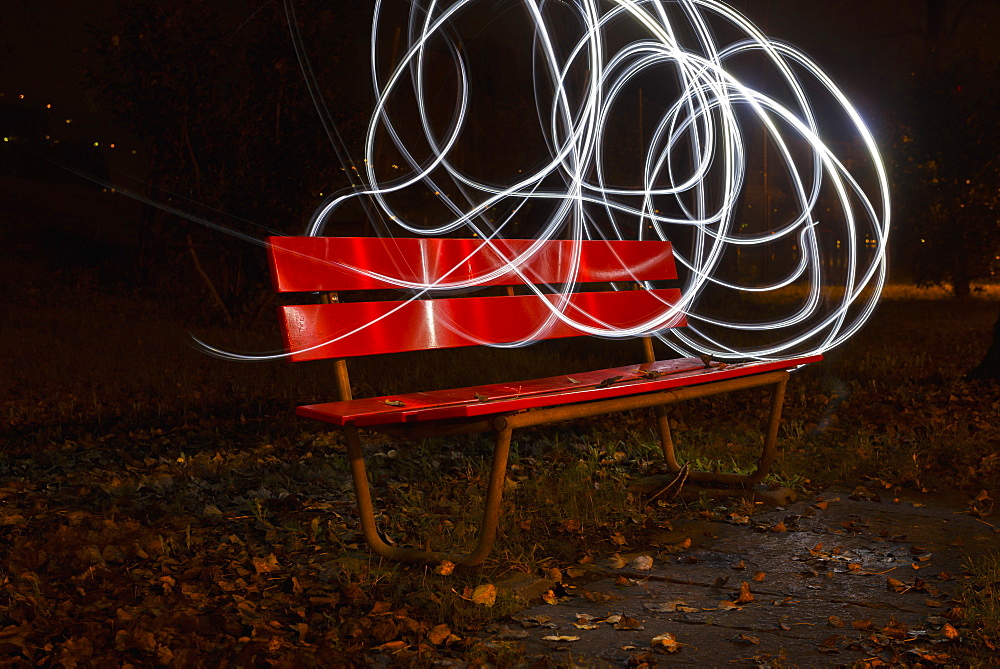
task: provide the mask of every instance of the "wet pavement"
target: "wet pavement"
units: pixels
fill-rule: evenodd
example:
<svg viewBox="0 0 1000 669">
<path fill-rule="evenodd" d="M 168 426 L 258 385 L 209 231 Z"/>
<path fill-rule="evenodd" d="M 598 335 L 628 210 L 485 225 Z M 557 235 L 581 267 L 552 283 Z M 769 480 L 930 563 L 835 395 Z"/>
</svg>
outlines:
<svg viewBox="0 0 1000 669">
<path fill-rule="evenodd" d="M 1000 551 L 1000 522 L 988 496 L 977 501 L 972 494 L 897 493 L 854 487 L 837 488 L 745 518 L 735 511 L 718 519 L 707 517 L 676 521 L 653 539 L 649 547 L 571 570 L 545 598 L 549 601 L 516 614 L 517 623 L 494 631 L 493 641 L 522 642 L 528 653 L 582 666 L 640 666 L 644 664 L 714 666 L 838 666 L 856 663 L 935 664 L 954 662 L 967 651 L 959 598 L 965 577 L 963 567 L 970 555 Z M 986 665 L 1000 660 L 983 658 Z"/>
</svg>

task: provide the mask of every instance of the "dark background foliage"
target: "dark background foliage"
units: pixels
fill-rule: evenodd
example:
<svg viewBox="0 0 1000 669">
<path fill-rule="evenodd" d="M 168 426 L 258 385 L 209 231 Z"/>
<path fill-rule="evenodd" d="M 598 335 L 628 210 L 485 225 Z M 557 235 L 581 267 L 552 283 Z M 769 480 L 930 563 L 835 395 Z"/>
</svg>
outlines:
<svg viewBox="0 0 1000 669">
<path fill-rule="evenodd" d="M 93 47 L 88 54 L 88 81 L 101 105 L 121 126 L 140 138 L 149 164 L 142 196 L 255 238 L 299 232 L 320 195 L 349 185 L 336 145 L 328 141 L 325 128 L 337 128 L 346 138 L 360 138 L 371 100 L 369 79 L 363 75 L 370 8 L 309 1 L 295 4 L 300 20 L 286 13 L 281 3 L 234 3 L 222 10 L 199 2 L 186 1 L 166 4 L 119 2 L 115 24 L 93 31 Z M 200 287 L 201 298 L 231 317 L 232 304 L 262 285 L 261 251 L 243 240 L 154 208 L 147 208 L 140 230 L 140 283 L 164 279 L 173 285 L 180 279 Z M 319 98 L 314 105 L 290 34 L 295 30 L 305 51 Z"/>
</svg>

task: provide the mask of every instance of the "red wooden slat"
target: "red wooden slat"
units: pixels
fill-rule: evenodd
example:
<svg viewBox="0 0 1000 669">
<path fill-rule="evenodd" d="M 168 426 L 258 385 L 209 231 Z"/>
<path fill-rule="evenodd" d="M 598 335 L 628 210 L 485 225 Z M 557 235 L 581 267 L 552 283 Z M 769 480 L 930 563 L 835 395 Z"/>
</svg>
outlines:
<svg viewBox="0 0 1000 669">
<path fill-rule="evenodd" d="M 283 292 L 341 291 L 398 288 L 400 282 L 423 284 L 438 282 L 485 285 L 550 284 L 554 283 L 671 280 L 677 277 L 670 243 L 661 241 L 550 240 L 542 242 L 532 251 L 535 240 L 495 240 L 493 250 L 480 239 L 345 237 L 341 238 L 295 237 L 269 237 L 269 254 L 275 291 Z M 509 260 L 526 258 L 520 267 L 523 277 L 507 268 Z M 573 265 L 576 253 L 580 253 L 579 266 L 574 274 Z M 502 271 L 498 276 L 486 279 L 492 272 Z"/>
<path fill-rule="evenodd" d="M 360 427 L 424 422 L 480 417 L 516 411 L 653 392 L 793 368 L 822 360 L 821 354 L 786 360 L 754 362 L 707 368 L 696 358 L 683 358 L 521 382 L 351 400 L 297 407 L 296 415 L 338 425 L 354 424 Z M 620 380 L 604 388 L 597 387 L 602 380 L 621 375 Z M 663 375 L 653 379 L 642 378 L 642 372 L 658 372 Z M 386 404 L 386 400 L 403 403 L 402 407 Z"/>
<path fill-rule="evenodd" d="M 509 343 L 529 338 L 535 340 L 579 336 L 583 333 L 557 320 L 542 332 L 534 332 L 550 317 L 550 310 L 537 295 L 522 296 L 474 297 L 428 300 L 321 304 L 280 307 L 287 348 L 293 361 L 324 359 L 492 343 Z M 564 311 L 570 318 L 587 326 L 622 329 L 635 327 L 666 312 L 681 297 L 677 289 L 662 290 L 574 293 Z M 681 315 L 659 325 L 658 329 L 686 325 Z M 558 304 L 559 296 L 549 295 L 544 297 L 552 304 Z"/>
</svg>

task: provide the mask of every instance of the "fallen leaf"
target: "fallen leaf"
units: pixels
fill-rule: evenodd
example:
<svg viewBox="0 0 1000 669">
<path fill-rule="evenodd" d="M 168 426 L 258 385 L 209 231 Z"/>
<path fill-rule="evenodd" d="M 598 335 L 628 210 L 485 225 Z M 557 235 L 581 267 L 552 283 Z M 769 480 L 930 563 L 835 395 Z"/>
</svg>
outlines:
<svg viewBox="0 0 1000 669">
<path fill-rule="evenodd" d="M 958 630 L 948 622 L 942 627 L 942 631 L 945 637 L 951 640 L 959 638 L 960 634 Z"/>
<path fill-rule="evenodd" d="M 392 607 L 392 603 L 385 600 L 374 602 L 371 610 L 368 615 L 383 615 L 391 612 Z"/>
<path fill-rule="evenodd" d="M 441 576 L 448 576 L 452 574 L 454 570 L 456 565 L 452 562 L 448 560 L 442 560 L 434 569 L 434 573 Z"/>
<path fill-rule="evenodd" d="M 749 583 L 745 581 L 741 583 L 740 595 L 736 598 L 735 602 L 739 604 L 748 603 L 754 601 L 754 597 L 750 589 Z"/>
<path fill-rule="evenodd" d="M 645 610 L 653 612 L 674 612 L 680 610 L 683 608 L 690 608 L 684 600 L 675 599 L 665 602 L 644 602 L 642 606 Z"/>
<path fill-rule="evenodd" d="M 908 637 L 908 630 L 903 624 L 891 617 L 888 625 L 881 629 L 881 633 L 893 639 L 902 640 Z"/>
<path fill-rule="evenodd" d="M 589 602 L 596 603 L 605 603 L 611 601 L 615 601 L 623 598 L 617 595 L 598 592 L 585 590 L 581 590 L 580 595 Z"/>
<path fill-rule="evenodd" d="M 276 555 L 273 552 L 264 558 L 253 557 L 252 560 L 256 573 L 270 573 L 279 569 L 280 567 Z"/>
<path fill-rule="evenodd" d="M 551 635 L 542 637 L 542 640 L 552 642 L 572 642 L 579 641 L 580 637 L 576 636 L 560 635 Z"/>
<path fill-rule="evenodd" d="M 113 545 L 107 545 L 102 551 L 102 556 L 105 561 L 111 563 L 119 563 L 124 562 L 125 557 L 121 549 Z"/>
<path fill-rule="evenodd" d="M 732 567 L 732 569 L 737 570 L 742 570 L 746 569 L 745 562 L 741 559 L 737 564 Z"/>
<path fill-rule="evenodd" d="M 435 626 L 428 633 L 428 640 L 434 645 L 439 645 L 451 635 L 451 630 L 447 624 L 442 623 Z"/>
<path fill-rule="evenodd" d="M 601 389 L 609 387 L 618 381 L 620 381 L 623 377 L 621 374 L 616 376 L 608 377 L 595 386 L 599 389 Z"/>
<path fill-rule="evenodd" d="M 614 629 L 626 631 L 641 630 L 645 628 L 639 620 L 628 616 L 622 616 L 618 622 L 614 624 Z"/>
<path fill-rule="evenodd" d="M 632 568 L 637 570 L 644 571 L 651 570 L 653 567 L 653 558 L 650 556 L 645 555 L 637 557 L 632 560 L 631 565 Z"/>
<path fill-rule="evenodd" d="M 852 621 L 852 627 L 857 630 L 869 630 L 873 628 L 873 621 L 870 619 L 860 619 Z"/>
<path fill-rule="evenodd" d="M 504 625 L 496 634 L 496 638 L 503 640 L 518 640 L 527 638 L 530 634 L 525 630 L 512 629 Z"/>
<path fill-rule="evenodd" d="M 582 528 L 582 524 L 580 520 L 571 518 L 562 521 L 560 525 L 561 529 L 567 532 L 579 532 Z"/>
<path fill-rule="evenodd" d="M 681 644 L 676 641 L 676 637 L 672 634 L 666 631 L 665 633 L 658 635 L 651 640 L 651 646 L 655 648 L 661 648 L 669 653 L 675 653 L 679 651 Z"/>
<path fill-rule="evenodd" d="M 557 624 L 553 621 L 551 617 L 546 615 L 537 614 L 523 617 L 517 616 L 513 617 L 526 627 L 538 626 L 553 629 L 557 628 Z"/>
<path fill-rule="evenodd" d="M 762 571 L 759 571 L 754 574 L 753 579 L 756 582 L 762 582 L 766 577 L 766 573 Z"/>
<path fill-rule="evenodd" d="M 741 633 L 736 637 L 732 640 L 736 643 L 744 644 L 749 645 L 756 645 L 761 643 L 759 638 L 745 633 Z"/>
<path fill-rule="evenodd" d="M 154 651 L 156 647 L 156 641 L 154 636 L 151 632 L 144 630 L 136 630 L 133 634 L 134 644 L 136 648 L 148 652 Z"/>
<path fill-rule="evenodd" d="M 828 623 L 830 627 L 842 628 L 846 626 L 843 620 L 837 616 L 833 615 L 828 617 Z"/>
<path fill-rule="evenodd" d="M 23 647 L 27 637 L 32 631 L 31 625 L 27 625 L 21 626 L 9 625 L 0 629 L 0 641 L 4 644 L 13 645 L 17 647 Z M 118 633 L 120 635 L 125 631 L 124 630 Z"/>
<path fill-rule="evenodd" d="M 490 607 L 492 607 L 495 603 L 497 595 L 497 590 L 495 586 L 491 584 L 483 584 L 476 587 L 472 592 L 471 599 L 474 603 Z"/>
<path fill-rule="evenodd" d="M 775 525 L 768 528 L 768 532 L 781 533 L 787 532 L 787 529 L 783 521 L 781 521 Z"/>
</svg>

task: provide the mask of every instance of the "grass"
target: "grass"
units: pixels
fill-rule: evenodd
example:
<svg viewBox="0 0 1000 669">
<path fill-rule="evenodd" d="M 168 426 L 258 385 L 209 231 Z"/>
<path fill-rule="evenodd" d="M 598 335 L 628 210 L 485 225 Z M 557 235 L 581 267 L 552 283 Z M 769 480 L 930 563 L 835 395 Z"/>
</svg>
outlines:
<svg viewBox="0 0 1000 669">
<path fill-rule="evenodd" d="M 964 611 L 966 621 L 972 625 L 976 640 L 992 650 L 996 650 L 1000 643 L 1000 554 L 991 552 L 974 557 L 967 557 L 966 568 L 969 577 L 963 589 Z"/>
</svg>

